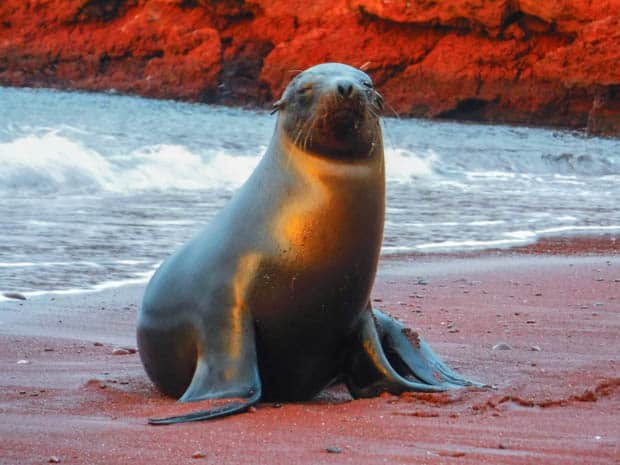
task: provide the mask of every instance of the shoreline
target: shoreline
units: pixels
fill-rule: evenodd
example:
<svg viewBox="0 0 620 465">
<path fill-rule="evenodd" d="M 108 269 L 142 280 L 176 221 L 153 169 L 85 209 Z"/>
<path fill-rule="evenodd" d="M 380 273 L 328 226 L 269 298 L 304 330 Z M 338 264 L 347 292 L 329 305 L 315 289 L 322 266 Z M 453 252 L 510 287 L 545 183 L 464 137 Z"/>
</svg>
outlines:
<svg viewBox="0 0 620 465">
<path fill-rule="evenodd" d="M 383 263 L 387 266 L 393 262 L 440 261 L 448 259 L 459 259 L 493 257 L 508 257 L 518 255 L 582 255 L 586 256 L 612 254 L 620 254 L 620 235 L 602 233 L 597 235 L 583 236 L 574 235 L 568 236 L 543 237 L 530 244 L 510 247 L 466 250 L 455 251 L 421 252 L 410 251 L 402 253 L 393 253 L 381 255 L 379 265 L 379 273 Z M 16 290 L 0 290 L 0 304 L 14 300 L 20 300 L 5 294 L 15 294 L 23 296 L 28 300 L 49 296 L 66 296 L 86 294 L 95 294 L 107 290 L 146 285 L 156 269 L 152 269 L 146 277 L 147 272 L 136 272 L 136 275 L 143 275 L 144 277 L 128 279 L 124 281 L 115 281 L 99 283 L 91 288 L 85 288 L 46 290 L 23 292 Z M 119 285 L 110 285 L 117 282 Z"/>
<path fill-rule="evenodd" d="M 116 347 L 135 348 L 135 319 L 144 285 L 135 285 L 86 294 L 40 297 L 22 301 L 0 302 L 0 436 L 2 440 L 1 465 L 43 464 L 55 457 L 63 463 L 120 465 L 125 463 L 266 464 L 281 462 L 300 464 L 373 464 L 385 462 L 403 464 L 570 464 L 613 465 L 620 457 L 620 427 L 616 421 L 620 405 L 620 361 L 618 357 L 620 326 L 620 257 L 615 239 L 562 238 L 526 250 L 382 259 L 373 295 L 373 304 L 415 328 L 448 364 L 468 377 L 496 385 L 497 389 L 465 389 L 442 394 L 383 395 L 374 399 L 352 400 L 342 388 L 331 388 L 312 401 L 277 405 L 260 403 L 255 411 L 213 421 L 154 428 L 145 423 L 148 417 L 172 414 L 182 408 L 156 391 L 146 377 L 137 354 L 112 355 Z M 191 458 L 196 451 L 204 454 L 203 458 Z M 328 448 L 338 448 L 340 453 L 327 452 Z"/>
<path fill-rule="evenodd" d="M 532 243 L 507 247 L 501 247 L 454 251 L 419 252 L 394 253 L 381 256 L 381 261 L 427 259 L 472 258 L 478 258 L 494 256 L 499 257 L 506 257 L 518 255 L 554 255 L 583 256 L 614 254 L 620 253 L 620 235 L 607 233 L 603 233 L 595 235 L 574 235 L 541 237 Z"/>
</svg>

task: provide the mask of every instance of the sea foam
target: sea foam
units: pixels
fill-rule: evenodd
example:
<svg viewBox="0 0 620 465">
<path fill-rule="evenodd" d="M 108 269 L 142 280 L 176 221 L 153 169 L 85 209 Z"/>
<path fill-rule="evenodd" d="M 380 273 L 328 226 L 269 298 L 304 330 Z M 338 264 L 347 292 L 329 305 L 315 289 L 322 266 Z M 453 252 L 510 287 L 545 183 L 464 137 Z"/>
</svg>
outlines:
<svg viewBox="0 0 620 465">
<path fill-rule="evenodd" d="M 180 145 L 163 145 L 147 146 L 131 152 L 110 157 L 106 157 L 79 142 L 53 132 L 41 135 L 33 134 L 17 138 L 9 142 L 0 143 L 0 190 L 27 192 L 81 193 L 101 190 L 120 193 L 141 190 L 199 190 L 233 188 L 240 186 L 256 166 L 260 156 L 235 155 L 221 151 L 199 155 Z"/>
<path fill-rule="evenodd" d="M 250 176 L 266 147 L 258 146 L 255 155 L 238 154 L 223 150 L 196 153 L 182 145 L 164 144 L 145 146 L 124 154 L 104 155 L 67 135 L 51 130 L 42 134 L 34 133 L 18 137 L 8 142 L 0 143 L 0 190 L 16 192 L 67 193 L 90 193 L 104 191 L 120 193 L 149 190 L 189 190 L 236 189 Z M 438 157 L 433 151 L 423 155 L 398 148 L 386 150 L 386 174 L 388 182 L 407 183 L 417 178 L 431 176 Z"/>
</svg>

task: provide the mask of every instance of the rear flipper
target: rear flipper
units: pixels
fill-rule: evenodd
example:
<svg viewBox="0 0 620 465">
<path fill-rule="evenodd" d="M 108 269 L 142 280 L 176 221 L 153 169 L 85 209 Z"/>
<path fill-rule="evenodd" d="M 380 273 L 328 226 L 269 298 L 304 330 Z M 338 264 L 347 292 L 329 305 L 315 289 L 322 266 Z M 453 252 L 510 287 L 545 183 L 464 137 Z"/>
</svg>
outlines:
<svg viewBox="0 0 620 465">
<path fill-rule="evenodd" d="M 448 388 L 455 388 L 467 386 L 484 387 L 486 385 L 466 379 L 448 367 L 421 337 L 415 332 L 390 316 L 376 309 L 372 309 L 373 316 L 377 325 L 381 343 L 387 357 L 398 372 L 403 376 L 412 377 L 426 384 L 444 386 Z"/>
<path fill-rule="evenodd" d="M 441 360 L 417 334 L 389 316 L 377 310 L 371 310 L 358 331 L 358 348 L 354 351 L 350 361 L 347 384 L 354 397 L 371 397 L 385 391 L 397 394 L 408 391 L 439 392 L 466 386 L 484 387 L 484 385 L 464 378 L 446 366 Z"/>
</svg>

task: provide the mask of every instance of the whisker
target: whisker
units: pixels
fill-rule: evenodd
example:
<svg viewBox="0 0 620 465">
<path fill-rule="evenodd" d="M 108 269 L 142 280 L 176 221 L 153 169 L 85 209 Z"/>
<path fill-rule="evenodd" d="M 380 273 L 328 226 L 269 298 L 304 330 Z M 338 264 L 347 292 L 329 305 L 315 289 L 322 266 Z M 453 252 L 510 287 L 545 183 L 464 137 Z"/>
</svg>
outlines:
<svg viewBox="0 0 620 465">
<path fill-rule="evenodd" d="M 394 141 L 394 138 L 389 128 L 388 120 L 389 119 L 385 118 L 382 121 L 382 125 L 385 130 L 386 131 L 383 131 L 387 140 L 387 145 L 384 143 L 385 148 L 388 144 L 392 150 L 396 150 L 396 145 Z"/>
<path fill-rule="evenodd" d="M 379 110 L 378 107 L 377 107 L 372 104 L 371 104 L 367 106 L 366 110 L 369 115 L 374 118 L 379 118 L 380 116 Z"/>
<path fill-rule="evenodd" d="M 386 106 L 394 115 L 397 119 L 401 119 L 400 116 L 389 103 L 384 101 L 384 106 Z"/>
<path fill-rule="evenodd" d="M 303 142 L 302 146 L 304 151 L 306 151 L 309 139 L 310 140 L 311 140 L 313 132 L 315 125 L 318 120 L 318 116 L 317 115 L 313 115 L 313 117 L 309 120 L 307 124 L 307 128 L 305 131 L 306 133 Z"/>
<path fill-rule="evenodd" d="M 294 145 L 298 145 L 299 142 L 303 133 L 303 131 L 304 121 L 300 121 L 296 123 L 293 141 Z"/>
</svg>

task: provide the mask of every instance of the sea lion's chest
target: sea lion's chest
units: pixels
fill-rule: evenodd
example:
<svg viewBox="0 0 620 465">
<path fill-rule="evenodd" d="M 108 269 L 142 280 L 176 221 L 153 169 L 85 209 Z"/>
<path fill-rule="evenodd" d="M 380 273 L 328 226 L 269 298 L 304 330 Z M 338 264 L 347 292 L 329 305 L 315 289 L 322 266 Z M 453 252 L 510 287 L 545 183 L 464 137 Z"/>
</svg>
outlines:
<svg viewBox="0 0 620 465">
<path fill-rule="evenodd" d="M 294 167 L 294 177 L 277 196 L 279 200 L 268 224 L 263 225 L 271 240 L 256 270 L 249 296 L 252 314 L 268 327 L 272 321 L 275 331 L 287 326 L 281 323 L 289 320 L 294 326 L 303 328 L 304 332 L 322 331 L 325 325 L 348 327 L 365 307 L 373 284 L 381 245 L 384 215 L 384 194 L 383 173 L 374 166 L 334 166 L 314 160 Z"/>
<path fill-rule="evenodd" d="M 277 196 L 280 200 L 268 228 L 277 249 L 276 253 L 282 260 L 295 262 L 295 268 L 304 269 L 313 268 L 319 270 L 335 262 L 345 267 L 354 262 L 359 255 L 370 255 L 377 259 L 383 232 L 385 193 L 383 167 L 382 163 L 349 163 L 337 162 L 306 155 L 294 154 L 293 161 L 287 162 L 288 178 L 284 194 Z"/>
</svg>

